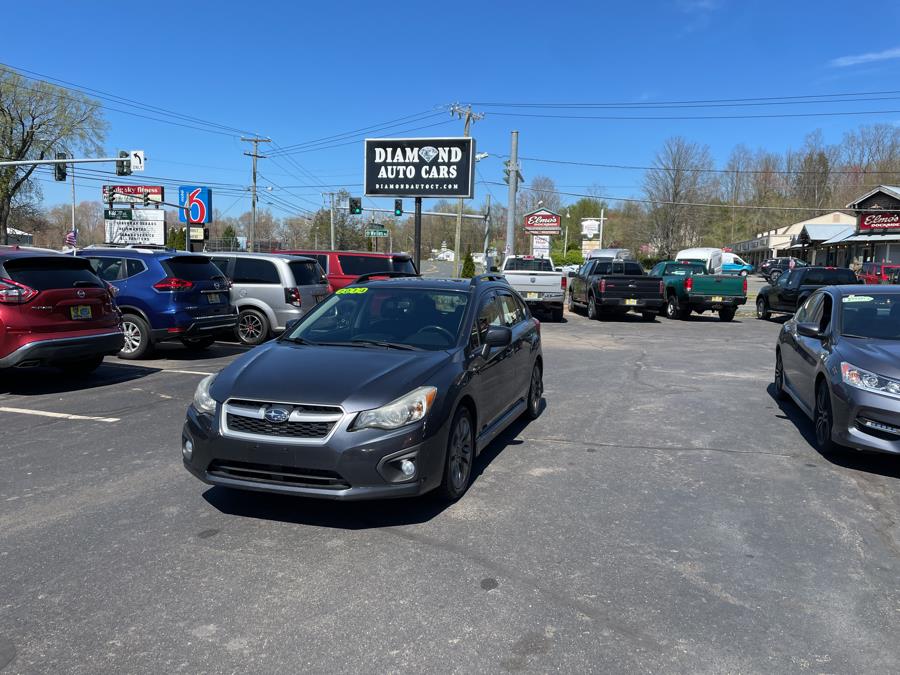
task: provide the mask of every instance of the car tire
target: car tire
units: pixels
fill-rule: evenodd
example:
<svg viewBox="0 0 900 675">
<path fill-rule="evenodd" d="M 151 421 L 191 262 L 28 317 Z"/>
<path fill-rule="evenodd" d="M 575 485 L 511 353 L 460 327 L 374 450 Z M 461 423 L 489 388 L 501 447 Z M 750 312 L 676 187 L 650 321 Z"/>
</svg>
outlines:
<svg viewBox="0 0 900 675">
<path fill-rule="evenodd" d="M 464 494 L 471 481 L 475 450 L 475 442 L 474 429 L 470 412 L 465 406 L 460 406 L 454 415 L 449 431 L 444 466 L 443 478 L 438 490 L 439 495 L 446 501 L 456 501 Z"/>
<path fill-rule="evenodd" d="M 658 313 L 654 311 L 646 311 L 641 312 L 642 320 L 649 322 L 655 321 Z"/>
<path fill-rule="evenodd" d="M 153 348 L 149 324 L 139 315 L 125 313 L 122 319 L 122 327 L 125 335 L 124 346 L 118 354 L 119 358 L 131 360 L 144 358 Z"/>
<path fill-rule="evenodd" d="M 203 337 L 182 338 L 181 343 L 188 349 L 192 351 L 202 351 L 208 348 L 214 344 L 215 340 L 215 336 L 201 336 Z"/>
<path fill-rule="evenodd" d="M 757 298 L 756 305 L 756 311 L 757 319 L 764 320 L 768 320 L 771 315 L 766 299 L 763 297 L 759 297 L 761 298 Z"/>
<path fill-rule="evenodd" d="M 782 358 L 780 351 L 776 351 L 775 370 L 774 380 L 775 398 L 780 401 L 783 401 L 787 399 L 787 395 L 784 388 L 784 375 Z"/>
<path fill-rule="evenodd" d="M 573 313 L 575 313 L 575 307 L 574 298 L 573 296 L 570 292 L 568 295 L 567 306 L 568 312 Z"/>
<path fill-rule="evenodd" d="M 243 345 L 255 346 L 264 342 L 268 339 L 270 330 L 269 323 L 267 319 L 263 313 L 255 309 L 242 309 L 239 314 L 236 330 L 237 337 Z"/>
<path fill-rule="evenodd" d="M 104 355 L 96 355 L 96 356 L 84 358 L 77 362 L 63 364 L 59 367 L 66 375 L 73 376 L 82 376 L 87 375 L 95 371 L 102 363 L 104 359 Z"/>
<path fill-rule="evenodd" d="M 673 320 L 679 318 L 679 308 L 677 298 L 674 294 L 670 294 L 668 298 L 665 307 L 665 314 L 668 319 Z"/>
<path fill-rule="evenodd" d="M 535 363 L 533 367 L 527 397 L 527 407 L 524 415 L 531 420 L 537 419 L 541 411 L 541 403 L 543 394 L 542 370 L 539 364 Z"/>
<path fill-rule="evenodd" d="M 736 311 L 734 307 L 727 307 L 719 310 L 719 315 L 720 321 L 727 322 L 732 321 L 735 315 Z"/>
<path fill-rule="evenodd" d="M 746 270 L 741 270 L 740 275 L 742 277 L 747 277 L 748 275 L 748 271 Z"/>
<path fill-rule="evenodd" d="M 816 396 L 813 421 L 816 444 L 819 451 L 825 454 L 834 452 L 838 447 L 832 439 L 833 417 L 829 389 L 825 381 L 821 379 L 816 388 Z"/>
<path fill-rule="evenodd" d="M 595 299 L 593 295 L 589 295 L 588 299 L 587 312 L 587 317 L 592 320 L 599 320 L 600 318 L 599 312 L 597 308 Z"/>
<path fill-rule="evenodd" d="M 552 321 L 557 322 L 563 322 L 563 308 L 558 308 L 560 309 L 555 309 L 551 311 L 551 317 Z"/>
</svg>

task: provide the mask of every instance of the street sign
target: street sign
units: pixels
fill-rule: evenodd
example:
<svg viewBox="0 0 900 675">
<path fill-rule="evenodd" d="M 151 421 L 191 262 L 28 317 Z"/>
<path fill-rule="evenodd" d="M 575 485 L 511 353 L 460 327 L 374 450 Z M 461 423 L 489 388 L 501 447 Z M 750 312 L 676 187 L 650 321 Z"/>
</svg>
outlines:
<svg viewBox="0 0 900 675">
<path fill-rule="evenodd" d="M 549 257 L 550 251 L 550 236 L 536 235 L 532 239 L 532 255 L 536 257 Z"/>
<path fill-rule="evenodd" d="M 388 231 L 386 228 L 375 226 L 366 228 L 365 232 L 365 236 L 370 237 L 388 237 L 389 235 Z"/>
<path fill-rule="evenodd" d="M 525 214 L 523 222 L 524 228 L 529 234 L 536 235 L 559 234 L 561 231 L 561 216 L 547 209 L 541 208 Z"/>
<path fill-rule="evenodd" d="M 148 198 L 151 203 L 161 203 L 164 199 L 164 187 L 157 185 L 102 185 L 102 200 L 106 203 L 137 203 L 142 204 L 144 200 L 144 194 L 148 194 Z"/>
<path fill-rule="evenodd" d="M 582 219 L 582 235 L 586 237 L 591 238 L 598 234 L 600 224 L 599 220 L 593 219 Z"/>
<path fill-rule="evenodd" d="M 132 172 L 143 172 L 145 169 L 145 159 L 143 150 L 132 150 L 130 154 L 131 162 L 131 168 Z"/>
<path fill-rule="evenodd" d="M 178 192 L 179 196 L 178 203 L 180 207 L 187 207 L 179 209 L 179 222 L 189 222 L 185 214 L 190 213 L 190 224 L 204 224 L 212 222 L 212 191 L 209 187 L 195 186 L 180 186 Z"/>
<path fill-rule="evenodd" d="M 165 211 L 160 209 L 107 209 L 104 213 L 105 217 L 106 243 L 123 244 L 148 244 L 164 246 L 166 237 Z"/>
<path fill-rule="evenodd" d="M 474 194 L 475 141 L 471 138 L 413 138 L 365 139 L 364 180 L 365 196 L 418 197 L 449 197 L 472 198 Z"/>
<path fill-rule="evenodd" d="M 189 227 L 190 239 L 192 241 L 204 241 L 205 237 L 206 228 L 200 227 Z"/>
</svg>

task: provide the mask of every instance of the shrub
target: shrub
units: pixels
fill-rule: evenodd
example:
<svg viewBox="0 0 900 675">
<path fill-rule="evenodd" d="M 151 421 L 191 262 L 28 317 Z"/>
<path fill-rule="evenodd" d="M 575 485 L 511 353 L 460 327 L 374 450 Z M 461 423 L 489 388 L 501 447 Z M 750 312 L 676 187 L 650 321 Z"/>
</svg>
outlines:
<svg viewBox="0 0 900 675">
<path fill-rule="evenodd" d="M 475 274 L 475 265 L 471 250 L 467 251 L 467 252 L 462 265 L 461 277 L 466 278 L 472 278 Z"/>
</svg>

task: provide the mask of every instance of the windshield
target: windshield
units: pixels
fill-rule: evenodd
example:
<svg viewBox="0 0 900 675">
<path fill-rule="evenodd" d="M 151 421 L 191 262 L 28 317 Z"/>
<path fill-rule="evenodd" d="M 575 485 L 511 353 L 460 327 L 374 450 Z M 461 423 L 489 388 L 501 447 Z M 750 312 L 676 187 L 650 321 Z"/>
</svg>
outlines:
<svg viewBox="0 0 900 675">
<path fill-rule="evenodd" d="M 664 267 L 663 275 L 692 276 L 705 274 L 705 267 L 701 264 L 669 264 Z"/>
<path fill-rule="evenodd" d="M 549 259 L 541 258 L 531 259 L 517 258 L 510 258 L 506 263 L 503 271 L 554 271 L 553 267 Z"/>
<path fill-rule="evenodd" d="M 339 290 L 320 304 L 303 319 L 300 324 L 282 339 L 332 344 L 388 346 L 433 350 L 447 349 L 456 344 L 468 300 L 467 293 L 428 289 L 349 287 Z"/>
<path fill-rule="evenodd" d="M 900 340 L 900 294 L 894 293 L 873 293 L 869 295 L 848 295 L 842 298 L 841 307 L 841 317 L 842 335 L 849 337 L 871 338 L 889 340 Z"/>
</svg>

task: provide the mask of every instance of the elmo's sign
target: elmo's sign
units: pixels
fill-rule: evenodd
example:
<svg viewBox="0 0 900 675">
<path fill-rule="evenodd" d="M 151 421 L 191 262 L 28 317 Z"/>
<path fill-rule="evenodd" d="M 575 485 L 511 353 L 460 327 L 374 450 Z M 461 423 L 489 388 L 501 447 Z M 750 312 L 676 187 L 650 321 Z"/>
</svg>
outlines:
<svg viewBox="0 0 900 675">
<path fill-rule="evenodd" d="M 560 234 L 561 230 L 561 216 L 547 209 L 539 209 L 525 214 L 523 224 L 525 230 L 532 235 L 553 235 Z"/>
<path fill-rule="evenodd" d="M 861 233 L 871 233 L 893 232 L 900 231 L 900 213 L 891 213 L 867 212 L 858 215 L 858 231 Z"/>
</svg>

